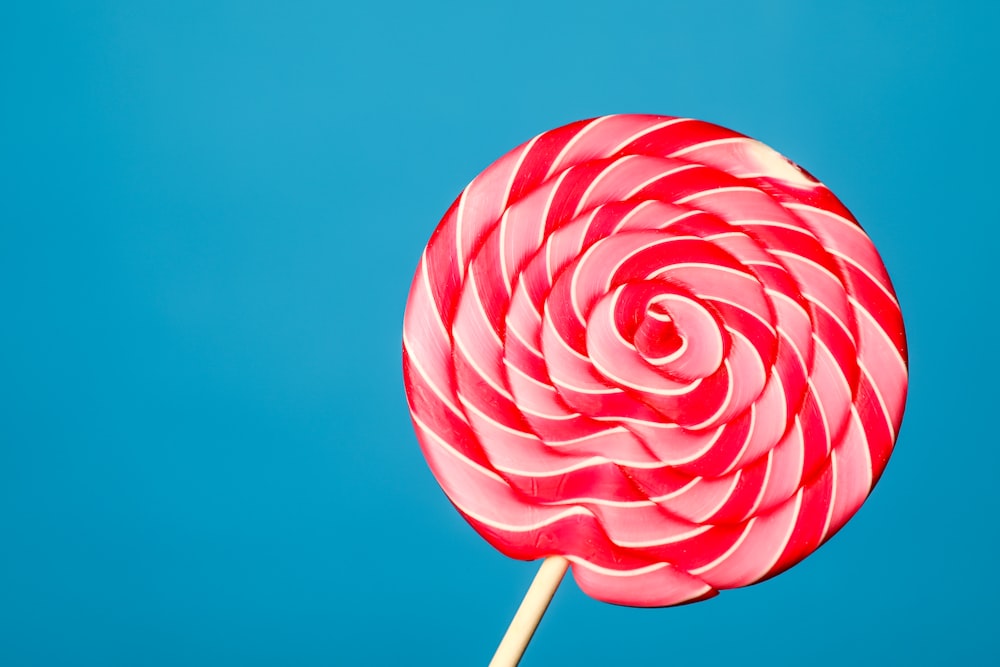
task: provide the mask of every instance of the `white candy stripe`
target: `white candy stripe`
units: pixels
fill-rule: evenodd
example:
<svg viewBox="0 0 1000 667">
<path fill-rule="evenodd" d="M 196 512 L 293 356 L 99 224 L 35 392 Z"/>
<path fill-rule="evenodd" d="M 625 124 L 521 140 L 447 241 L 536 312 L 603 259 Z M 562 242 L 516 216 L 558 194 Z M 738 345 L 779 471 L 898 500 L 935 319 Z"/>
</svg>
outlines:
<svg viewBox="0 0 1000 667">
<path fill-rule="evenodd" d="M 452 499 L 459 511 L 482 524 L 498 530 L 519 533 L 525 533 L 537 531 L 551 526 L 567 518 L 580 515 L 589 516 L 594 516 L 584 508 L 578 506 L 572 507 L 557 515 L 534 523 L 524 525 L 518 524 L 511 524 L 497 521 L 488 516 L 476 512 Z"/>
<path fill-rule="evenodd" d="M 449 333 L 445 325 L 434 298 L 434 292 L 428 272 L 428 266 L 427 253 L 425 249 L 420 264 L 419 272 L 421 277 L 421 284 L 414 287 L 425 291 L 428 306 L 431 310 L 432 318 L 441 333 L 445 338 L 449 338 Z"/>
<path fill-rule="evenodd" d="M 556 195 L 564 180 L 570 172 L 564 170 L 556 179 L 550 189 L 540 216 L 540 220 L 543 224 L 539 224 L 539 236 L 537 240 L 537 247 L 542 247 L 545 239 L 544 233 L 547 225 L 544 223 L 548 220 L 551 208 Z"/>
<path fill-rule="evenodd" d="M 632 143 L 645 136 L 654 132 L 672 125 L 691 121 L 691 119 L 685 118 L 671 118 L 671 119 L 660 122 L 645 128 L 638 132 L 629 136 L 619 144 L 608 151 L 609 155 L 616 154 Z"/>
<path fill-rule="evenodd" d="M 762 379 L 761 384 L 766 380 L 768 373 L 763 361 L 758 355 L 752 355 L 749 357 L 756 365 L 755 370 Z M 743 341 L 746 347 L 752 350 L 757 349 L 749 338 L 739 331 L 730 327 L 726 326 L 725 329 L 730 335 Z M 749 372 L 745 372 L 740 375 L 749 375 Z"/>
<path fill-rule="evenodd" d="M 415 414 L 412 418 L 416 426 L 428 437 L 433 441 L 435 445 L 463 463 L 483 475 L 498 482 L 508 484 L 504 479 L 492 470 L 481 465 L 470 459 L 455 448 L 446 440 L 436 433 L 433 429 L 417 416 Z"/>
<path fill-rule="evenodd" d="M 831 490 L 831 497 L 829 501 L 828 508 L 821 533 L 820 541 L 823 542 L 828 538 L 832 524 L 833 518 L 833 514 L 837 499 L 837 491 L 839 484 L 839 468 L 837 454 L 834 448 L 829 454 L 830 464 L 829 469 L 832 475 Z"/>
<path fill-rule="evenodd" d="M 744 137 L 731 137 L 700 142 L 686 147 L 677 151 L 673 152 L 667 156 L 673 158 L 682 156 L 692 152 L 706 148 L 729 144 L 748 143 L 750 140 Z"/>
<path fill-rule="evenodd" d="M 652 497 L 649 499 L 659 504 L 665 503 L 684 494 L 701 482 L 703 478 L 699 477 L 695 477 L 686 484 L 670 493 Z"/>
<path fill-rule="evenodd" d="M 809 312 L 799 303 L 784 293 L 770 289 L 766 289 L 765 293 L 774 299 L 779 299 L 792 306 L 798 310 L 807 319 L 811 319 Z"/>
<path fill-rule="evenodd" d="M 617 501 L 599 498 L 585 497 L 575 497 L 571 498 L 566 498 L 555 501 L 542 502 L 546 506 L 558 506 L 579 504 L 613 508 L 629 508 L 650 507 L 656 504 L 649 500 Z"/>
<path fill-rule="evenodd" d="M 578 287 L 578 283 L 581 273 L 581 269 L 600 246 L 600 244 L 594 244 L 583 253 L 578 264 L 571 274 L 570 283 L 570 296 L 572 308 L 580 325 L 586 325 L 585 317 L 577 298 L 579 292 Z"/>
<path fill-rule="evenodd" d="M 726 560 L 738 549 L 746 539 L 758 518 L 756 516 L 748 521 L 742 533 L 735 543 L 722 554 L 711 562 L 698 568 L 693 568 L 688 571 L 693 575 L 698 576 L 713 569 Z"/>
<path fill-rule="evenodd" d="M 652 200 L 647 200 L 642 202 L 622 217 L 618 223 L 613 229 L 611 233 L 612 235 L 620 231 L 629 224 L 631 220 L 642 213 L 651 206 L 655 206 L 656 202 Z"/>
<path fill-rule="evenodd" d="M 535 385 L 541 389 L 552 392 L 554 394 L 556 393 L 555 389 L 550 385 L 545 383 L 531 375 L 506 358 L 503 361 L 509 370 L 515 372 L 521 377 Z M 562 418 L 572 418 L 576 413 L 572 413 L 561 417 Z"/>
<path fill-rule="evenodd" d="M 564 146 L 554 159 L 552 160 L 551 165 L 545 176 L 546 181 L 554 174 L 556 170 L 562 167 L 562 163 L 565 158 L 579 141 L 590 131 L 599 125 L 599 124 L 608 120 L 611 116 L 605 116 L 593 120 L 583 128 L 568 142 Z"/>
<path fill-rule="evenodd" d="M 536 436 L 531 433 L 519 430 L 510 426 L 501 423 L 487 414 L 472 401 L 471 397 L 467 397 L 460 390 L 457 395 L 461 403 L 467 414 L 470 413 L 483 422 L 494 428 L 521 439 L 531 442 L 536 441 Z"/>
<path fill-rule="evenodd" d="M 415 355 L 410 352 L 411 346 L 407 338 L 407 334 L 404 332 L 403 341 L 403 346 L 407 353 L 407 361 L 418 373 L 423 384 L 440 400 L 442 404 L 455 414 L 464 419 L 464 413 L 450 400 L 449 396 L 438 387 L 432 380 L 419 359 L 419 355 Z"/>
<path fill-rule="evenodd" d="M 618 160 L 611 163 L 600 172 L 597 175 L 590 183 L 580 197 L 576 208 L 573 215 L 575 219 L 586 207 L 592 194 L 606 177 L 627 161 L 637 159 L 637 156 L 626 156 Z"/>
<path fill-rule="evenodd" d="M 827 451 L 832 451 L 833 439 L 833 433 L 831 429 L 829 420 L 824 409 L 815 385 L 810 378 L 807 383 L 810 392 L 814 398 L 817 411 L 819 415 L 824 431 L 824 439 Z"/>
<path fill-rule="evenodd" d="M 730 501 L 742 475 L 742 471 L 738 471 L 732 478 L 728 491 L 723 496 L 719 502 L 713 507 L 708 509 L 700 516 L 695 518 L 693 522 L 697 524 L 705 524 L 710 518 L 714 516 Z M 707 530 L 712 527 L 709 525 L 702 526 Z"/>
<path fill-rule="evenodd" d="M 475 182 L 476 179 L 475 179 L 460 193 L 456 216 L 455 250 L 456 256 L 456 262 L 459 267 L 466 266 L 463 244 L 465 213 L 465 209 L 469 190 Z"/>
<path fill-rule="evenodd" d="M 582 387 L 561 379 L 554 375 L 551 375 L 553 382 L 557 387 L 574 392 L 582 394 L 598 395 L 617 394 L 623 393 L 621 388 L 615 387 L 600 388 L 594 387 Z"/>
<path fill-rule="evenodd" d="M 765 266 L 770 267 L 784 271 L 787 271 L 787 268 L 783 265 L 779 263 L 760 260 L 748 260 L 743 263 L 748 266 Z"/>
<path fill-rule="evenodd" d="M 739 310 L 745 313 L 753 318 L 763 325 L 768 331 L 772 335 L 776 336 L 777 334 L 775 327 L 759 313 L 753 310 L 749 309 L 743 305 L 732 300 L 708 294 L 698 293 L 697 297 L 706 301 L 710 301 L 723 304 Z"/>
<path fill-rule="evenodd" d="M 727 375 L 730 379 L 728 383 L 725 398 L 712 416 L 693 426 L 688 429 L 696 431 L 701 430 L 716 422 L 729 408 L 733 398 L 734 385 L 732 378 L 732 367 L 727 359 L 724 363 L 727 373 Z"/>
<path fill-rule="evenodd" d="M 695 380 L 687 384 L 680 385 L 667 388 L 648 385 L 643 385 L 630 381 L 625 378 L 620 376 L 610 369 L 601 365 L 596 360 L 590 360 L 590 362 L 601 375 L 608 378 L 617 385 L 645 393 L 657 396 L 681 396 L 689 393 L 698 388 L 702 382 L 701 378 Z"/>
<path fill-rule="evenodd" d="M 464 344 L 461 338 L 455 333 L 453 340 L 456 350 L 462 355 L 465 360 L 483 380 L 488 385 L 497 393 L 510 401 L 514 402 L 514 398 L 506 388 L 501 385 L 497 379 L 490 376 L 478 363 L 475 359 L 475 355 L 470 352 L 470 348 Z"/>
<path fill-rule="evenodd" d="M 716 196 L 728 193 L 747 192 L 756 193 L 760 192 L 755 188 L 743 186 L 728 186 L 726 187 L 720 187 L 688 195 L 675 201 L 679 204 L 686 204 L 701 198 L 712 196 Z"/>
<path fill-rule="evenodd" d="M 499 254 L 499 261 L 503 284 L 505 287 L 508 295 L 510 295 L 512 283 L 509 271 L 507 264 L 506 253 L 509 215 L 509 209 L 506 209 L 501 217 L 499 224 L 499 242 L 501 250 Z"/>
<path fill-rule="evenodd" d="M 614 276 L 618 273 L 627 262 L 642 253 L 656 247 L 678 242 L 700 240 L 693 236 L 672 236 L 665 238 L 659 238 L 636 247 L 632 249 L 627 253 L 619 258 L 609 271 L 605 272 L 607 276 L 604 291 L 610 290 Z M 646 278 L 655 278 L 657 274 L 664 271 L 693 266 L 699 266 L 712 269 L 725 268 L 708 264 L 686 263 L 674 263 L 651 274 Z M 582 265 L 587 258 L 586 254 L 580 264 Z M 577 291 L 574 286 L 574 293 Z"/>
<path fill-rule="evenodd" d="M 787 259 L 805 264 L 822 273 L 831 280 L 841 284 L 841 279 L 825 267 L 809 258 L 783 250 L 776 249 L 772 249 L 771 254 Z"/>
<path fill-rule="evenodd" d="M 672 466 L 681 466 L 697 460 L 705 456 L 716 444 L 723 433 L 723 427 L 718 427 L 711 437 L 702 448 L 684 457 L 673 457 L 663 456 L 664 462 Z"/>
<path fill-rule="evenodd" d="M 807 292 L 803 291 L 802 296 L 811 304 L 819 309 L 824 311 L 838 326 L 847 337 L 853 346 L 856 347 L 857 343 L 856 337 L 849 326 L 831 309 L 822 301 Z"/>
<path fill-rule="evenodd" d="M 511 334 L 516 337 L 525 348 L 540 358 L 543 358 L 544 354 L 530 342 L 526 340 L 522 334 L 515 327 L 508 325 L 506 330 L 508 334 Z"/>
<path fill-rule="evenodd" d="M 522 167 L 527 156 L 535 145 L 540 136 L 537 136 L 525 143 L 513 167 L 507 182 L 502 200 L 501 208 L 506 209 L 510 202 L 510 197 L 514 183 L 521 172 Z"/>
<path fill-rule="evenodd" d="M 890 436 L 892 440 L 896 440 L 896 431 L 893 425 L 893 419 L 883 397 L 878 385 L 863 363 L 859 359 L 858 365 L 861 372 L 868 381 L 877 400 L 881 412 L 885 419 L 885 422 L 890 432 Z"/>
<path fill-rule="evenodd" d="M 616 544 L 623 547 L 640 549 L 674 544 L 692 539 L 712 529 L 712 525 L 703 525 L 692 529 L 686 532 L 654 540 L 636 541 L 615 540 Z"/>
<path fill-rule="evenodd" d="M 908 377 L 908 369 L 907 364 L 895 344 L 878 321 L 865 307 L 852 297 L 847 298 L 856 311 L 871 323 L 873 327 L 881 336 L 886 349 L 891 351 L 891 355 L 900 365 L 899 371 L 904 377 Z"/>
<path fill-rule="evenodd" d="M 898 300 L 889 287 L 860 263 L 848 256 L 834 249 L 827 251 L 833 256 L 849 264 L 870 279 L 873 284 L 898 308 L 899 306 Z"/>
<path fill-rule="evenodd" d="M 557 448 L 573 445 L 603 437 L 612 433 L 628 433 L 627 429 L 623 427 L 615 427 L 604 431 L 591 433 L 579 437 L 562 440 L 551 439 L 546 442 L 549 446 Z"/>
<path fill-rule="evenodd" d="M 869 492 L 873 486 L 874 473 L 870 447 L 867 442 L 867 438 L 865 438 L 865 446 L 859 448 L 863 454 L 867 465 L 865 469 L 867 473 L 867 479 L 864 486 Z M 851 410 L 851 414 L 854 420 L 857 424 L 858 431 L 864 436 L 865 432 L 861 417 L 857 410 L 856 406 L 852 406 Z"/>
<path fill-rule="evenodd" d="M 628 577 L 645 575 L 668 567 L 668 563 L 658 563 L 640 568 L 626 570 L 622 570 L 606 568 L 596 565 L 585 559 L 573 555 L 567 554 L 565 558 L 575 565 L 579 565 L 587 569 L 605 576 L 622 577 Z M 706 590 L 711 589 L 707 585 Z"/>
<path fill-rule="evenodd" d="M 649 279 L 657 278 L 669 273 L 679 271 L 685 269 L 705 269 L 722 273 L 732 276 L 756 282 L 756 277 L 751 274 L 730 267 L 700 262 L 678 262 L 652 272 L 646 277 Z"/>
<path fill-rule="evenodd" d="M 809 230 L 790 222 L 773 220 L 759 219 L 747 219 L 745 220 L 732 220 L 728 221 L 731 225 L 739 227 L 750 227 L 761 226 L 774 227 L 801 234 L 815 240 L 815 236 Z"/>
<path fill-rule="evenodd" d="M 822 351 L 832 360 L 831 367 L 834 369 L 837 380 L 841 381 L 841 388 L 846 395 L 851 396 L 853 392 L 851 385 L 843 371 L 841 366 L 836 363 L 836 357 L 822 339 L 814 334 L 813 338 L 817 348 Z"/>
<path fill-rule="evenodd" d="M 476 313 L 481 317 L 482 323 L 482 329 L 486 331 L 499 347 L 503 348 L 503 341 L 492 325 L 486 312 L 486 309 L 480 297 L 478 288 L 476 281 L 475 272 L 470 271 L 468 274 L 467 287 L 465 291 L 473 300 L 476 307 Z M 455 335 L 454 329 L 452 334 Z"/>
<path fill-rule="evenodd" d="M 755 516 L 768 490 L 773 464 L 773 449 L 767 453 L 765 472 L 763 480 L 755 500 L 746 516 Z"/>
<path fill-rule="evenodd" d="M 660 225 L 660 229 L 666 230 L 670 227 L 685 220 L 685 219 L 699 215 L 702 212 L 695 210 L 690 210 L 678 214 Z"/>
<path fill-rule="evenodd" d="M 744 441 L 737 454 L 733 459 L 730 465 L 721 472 L 721 477 L 732 473 L 743 459 L 753 439 L 754 433 L 757 423 L 757 409 L 756 404 L 751 404 L 749 412 L 750 416 L 750 421 Z M 780 381 L 779 377 L 775 374 L 774 381 Z"/>
<path fill-rule="evenodd" d="M 577 351 L 561 336 L 552 318 L 551 309 L 545 308 L 543 315 L 543 326 L 552 332 L 553 337 L 560 345 L 564 349 L 579 360 L 589 364 L 590 359 Z"/>
<path fill-rule="evenodd" d="M 795 495 L 792 516 L 788 521 L 788 526 L 785 534 L 779 545 L 775 550 L 772 557 L 767 565 L 764 569 L 765 572 L 772 570 L 786 549 L 796 528 L 798 519 L 801 509 L 803 494 L 803 489 L 800 487 Z"/>
<path fill-rule="evenodd" d="M 692 164 L 683 164 L 649 178 L 641 182 L 625 195 L 623 199 L 627 200 L 633 197 L 652 184 L 656 182 L 685 171 L 693 169 L 702 168 L 702 165 Z"/>
<path fill-rule="evenodd" d="M 854 222 L 847 219 L 834 212 L 819 208 L 811 205 L 798 202 L 780 202 L 784 208 L 799 211 L 805 211 L 827 217 L 859 232 L 864 236 L 863 230 Z"/>
<path fill-rule="evenodd" d="M 567 466 L 551 470 L 538 471 L 518 469 L 508 466 L 503 466 L 496 464 L 493 466 L 499 471 L 513 476 L 526 477 L 532 477 L 540 479 L 550 477 L 556 477 L 611 463 L 633 467 L 641 467 L 641 463 L 618 462 L 614 462 L 604 457 L 594 456 L 589 458 L 580 460 Z"/>
</svg>

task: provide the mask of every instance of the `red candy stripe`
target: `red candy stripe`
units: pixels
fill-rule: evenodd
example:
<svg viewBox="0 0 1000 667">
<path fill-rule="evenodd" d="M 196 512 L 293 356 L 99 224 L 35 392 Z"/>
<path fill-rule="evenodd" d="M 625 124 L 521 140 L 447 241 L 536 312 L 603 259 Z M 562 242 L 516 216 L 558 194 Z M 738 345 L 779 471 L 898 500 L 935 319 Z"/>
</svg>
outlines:
<svg viewBox="0 0 1000 667">
<path fill-rule="evenodd" d="M 710 597 L 720 589 L 749 585 L 793 566 L 829 538 L 859 509 L 886 465 L 902 418 L 907 382 L 905 339 L 899 305 L 876 249 L 846 208 L 820 183 L 765 145 L 727 129 L 690 119 L 624 114 L 582 121 L 544 133 L 500 158 L 467 186 L 438 225 L 416 271 L 405 315 L 402 364 L 416 434 L 432 470 L 453 504 L 479 533 L 505 555 L 522 559 L 565 555 L 581 588 L 596 599 L 634 606 L 666 606 Z"/>
</svg>

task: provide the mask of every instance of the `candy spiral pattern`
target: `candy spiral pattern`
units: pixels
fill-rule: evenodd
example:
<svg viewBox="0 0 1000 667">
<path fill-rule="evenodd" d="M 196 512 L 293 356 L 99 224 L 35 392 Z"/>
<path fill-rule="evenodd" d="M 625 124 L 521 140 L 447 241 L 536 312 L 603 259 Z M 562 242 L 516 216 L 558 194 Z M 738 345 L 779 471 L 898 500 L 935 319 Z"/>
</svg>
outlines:
<svg viewBox="0 0 1000 667">
<path fill-rule="evenodd" d="M 505 555 L 521 559 L 566 555 L 581 589 L 596 599 L 633 606 L 664 606 L 704 599 L 723 589 L 749 585 L 793 566 L 832 536 L 861 506 L 886 466 L 902 419 L 907 383 L 907 356 L 900 308 L 878 253 L 855 219 L 824 185 L 771 149 L 741 134 L 697 120 L 658 116 L 620 115 L 581 121 L 541 134 L 501 158 L 473 180 L 449 209 L 428 243 L 412 284 L 404 321 L 403 362 L 408 399 L 418 440 L 434 474 L 455 507 L 480 534 Z"/>
</svg>

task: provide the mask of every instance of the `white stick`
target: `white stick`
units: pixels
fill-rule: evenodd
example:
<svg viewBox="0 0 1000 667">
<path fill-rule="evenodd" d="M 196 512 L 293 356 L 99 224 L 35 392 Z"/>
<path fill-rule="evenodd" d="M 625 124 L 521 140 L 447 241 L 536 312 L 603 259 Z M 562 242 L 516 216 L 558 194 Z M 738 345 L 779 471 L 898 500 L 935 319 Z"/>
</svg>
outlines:
<svg viewBox="0 0 1000 667">
<path fill-rule="evenodd" d="M 569 564 L 568 560 L 560 556 L 552 556 L 544 560 L 490 663 L 490 667 L 516 667 L 522 656 L 565 573 Z"/>
</svg>

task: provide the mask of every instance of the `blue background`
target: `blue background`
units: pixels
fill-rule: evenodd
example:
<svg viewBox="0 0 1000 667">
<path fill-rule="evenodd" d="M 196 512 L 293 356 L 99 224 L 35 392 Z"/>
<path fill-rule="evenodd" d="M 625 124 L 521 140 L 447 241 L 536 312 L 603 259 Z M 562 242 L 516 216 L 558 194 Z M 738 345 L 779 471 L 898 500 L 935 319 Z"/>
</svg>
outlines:
<svg viewBox="0 0 1000 667">
<path fill-rule="evenodd" d="M 692 606 L 655 610 L 621 608 L 594 602 L 565 580 L 522 665 L 767 665 L 982 664 L 998 658 L 996 394 L 997 107 L 995 93 L 1000 15 L 995 4 L 947 2 L 592 3 L 534 2 L 477 3 L 177 2 L 4 3 L 0 30 L 0 665 L 179 665 L 486 664 L 536 568 L 494 553 L 453 511 L 425 466 L 409 424 L 400 372 L 400 323 L 412 273 L 429 234 L 460 189 L 494 158 L 537 133 L 576 119 L 619 111 L 700 117 L 762 139 L 824 180 L 860 219 L 882 252 L 908 319 L 912 380 L 907 416 L 894 457 L 868 504 L 841 533 L 804 563 L 776 579 Z"/>
</svg>

